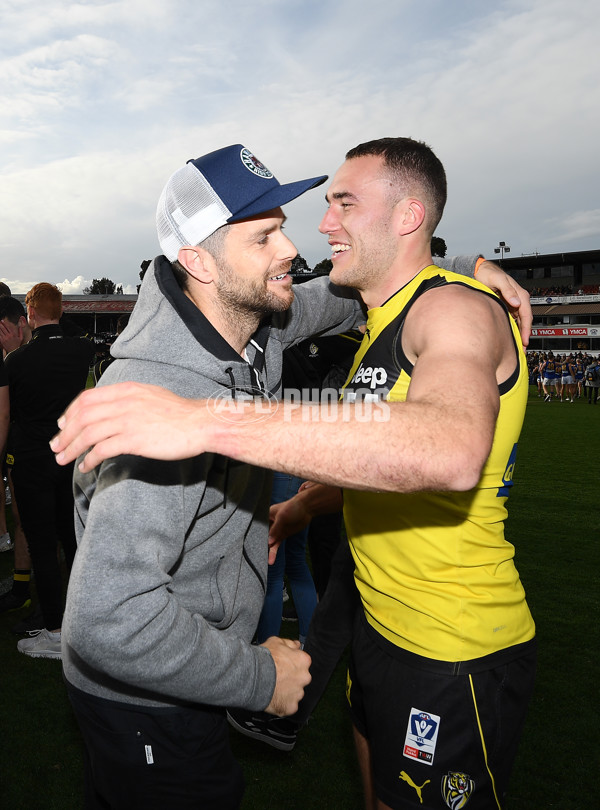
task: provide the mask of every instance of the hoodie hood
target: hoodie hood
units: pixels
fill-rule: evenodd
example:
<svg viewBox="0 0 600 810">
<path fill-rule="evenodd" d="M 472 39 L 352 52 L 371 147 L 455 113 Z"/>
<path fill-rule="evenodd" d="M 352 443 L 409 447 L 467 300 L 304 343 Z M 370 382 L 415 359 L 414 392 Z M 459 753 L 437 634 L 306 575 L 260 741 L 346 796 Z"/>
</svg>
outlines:
<svg viewBox="0 0 600 810">
<path fill-rule="evenodd" d="M 248 349 L 249 364 L 237 353 L 179 287 L 169 262 L 164 256 L 158 256 L 146 272 L 137 302 L 126 328 L 111 348 L 112 355 L 118 359 L 164 364 L 160 383 L 181 396 L 207 397 L 220 392 L 223 388 L 256 391 L 258 378 L 263 370 L 266 345 L 271 327 L 268 322 L 261 326 L 250 342 Z M 194 390 L 190 391 L 191 378 Z"/>
</svg>

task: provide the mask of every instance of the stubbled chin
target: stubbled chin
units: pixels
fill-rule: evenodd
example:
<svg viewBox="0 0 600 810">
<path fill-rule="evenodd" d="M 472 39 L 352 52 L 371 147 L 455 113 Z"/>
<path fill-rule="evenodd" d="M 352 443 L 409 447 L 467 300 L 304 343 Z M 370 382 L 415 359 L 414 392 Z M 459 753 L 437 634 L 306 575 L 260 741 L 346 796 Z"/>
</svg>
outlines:
<svg viewBox="0 0 600 810">
<path fill-rule="evenodd" d="M 286 311 L 292 305 L 294 298 L 294 293 L 292 289 L 287 290 L 281 290 L 277 295 L 274 291 L 270 297 L 270 312 Z"/>
<path fill-rule="evenodd" d="M 331 280 L 335 283 L 342 283 L 341 279 L 343 278 L 343 272 L 344 272 L 342 267 L 335 264 L 334 263 L 332 269 L 330 272 L 329 276 Z"/>
</svg>

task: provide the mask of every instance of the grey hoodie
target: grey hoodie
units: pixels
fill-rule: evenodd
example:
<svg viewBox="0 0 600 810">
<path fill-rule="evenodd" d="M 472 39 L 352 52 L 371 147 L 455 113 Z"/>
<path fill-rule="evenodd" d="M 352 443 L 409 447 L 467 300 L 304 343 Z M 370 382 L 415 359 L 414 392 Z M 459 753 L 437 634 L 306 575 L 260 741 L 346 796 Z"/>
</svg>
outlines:
<svg viewBox="0 0 600 810">
<path fill-rule="evenodd" d="M 78 549 L 71 577 L 62 629 L 64 674 L 70 684 L 90 694 L 117 701 L 148 706 L 168 706 L 191 702 L 262 709 L 270 702 L 275 686 L 275 667 L 268 649 L 251 644 L 262 606 L 267 572 L 267 540 L 270 472 L 209 453 L 181 462 L 161 462 L 126 455 L 104 462 L 97 471 L 84 475 L 76 471 L 74 482 Z M 327 278 L 299 285 L 290 311 L 275 314 L 261 326 L 247 347 L 249 363 L 233 350 L 178 287 L 167 260 L 160 256 L 148 270 L 129 324 L 112 348 L 116 359 L 100 380 L 101 385 L 127 380 L 158 384 L 186 398 L 203 398 L 235 389 L 252 390 L 259 383 L 277 397 L 281 386 L 282 349 L 329 327 L 333 332 L 344 331 L 364 319 L 358 302 L 342 292 L 333 296 Z"/>
<path fill-rule="evenodd" d="M 182 462 L 159 462 L 135 456 L 118 456 L 88 474 L 74 473 L 75 509 L 78 549 L 71 575 L 62 629 L 64 674 L 70 684 L 86 693 L 127 704 L 162 708 L 191 703 L 264 709 L 271 700 L 275 685 L 275 667 L 268 649 L 251 644 L 263 603 L 267 568 L 267 539 L 270 472 L 217 455 L 206 453 Z M 100 380 L 100 385 L 130 380 L 160 385 L 183 397 L 204 398 L 235 390 L 254 391 L 258 384 L 276 398 L 281 390 L 282 349 L 317 334 L 334 334 L 351 328 L 364 320 L 358 301 L 323 278 L 297 286 L 291 310 L 273 315 L 262 324 L 247 347 L 249 363 L 241 358 L 179 289 L 167 259 L 159 256 L 148 270 L 129 324 L 113 347 L 114 361 Z M 471 273 L 476 259 L 465 259 L 462 270 Z"/>
</svg>

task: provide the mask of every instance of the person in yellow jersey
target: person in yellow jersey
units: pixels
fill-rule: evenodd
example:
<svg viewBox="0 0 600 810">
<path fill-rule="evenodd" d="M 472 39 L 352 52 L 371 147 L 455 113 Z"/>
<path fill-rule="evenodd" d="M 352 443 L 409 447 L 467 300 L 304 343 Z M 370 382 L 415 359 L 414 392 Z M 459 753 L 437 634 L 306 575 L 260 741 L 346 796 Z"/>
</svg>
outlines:
<svg viewBox="0 0 600 810">
<path fill-rule="evenodd" d="M 445 201 L 445 175 L 440 163 L 426 146 L 401 139 L 364 144 L 349 153 L 326 195 L 331 206 L 321 225 L 342 261 L 333 267 L 332 280 L 358 288 L 368 307 L 367 331 L 345 384 L 343 403 L 405 403 L 407 434 L 397 443 L 389 432 L 389 447 L 364 474 L 376 477 L 382 464 L 395 468 L 397 452 L 403 455 L 407 480 L 390 493 L 377 488 L 344 488 L 344 518 L 355 562 L 355 577 L 364 610 L 356 627 L 348 683 L 348 694 L 370 807 L 501 808 L 533 685 L 535 669 L 535 628 L 513 559 L 514 547 L 504 538 L 504 522 L 528 391 L 528 374 L 517 328 L 496 297 L 477 282 L 442 270 L 431 263 L 427 248 Z M 465 389 L 439 403 L 440 359 L 467 382 Z M 324 498 L 316 487 L 298 494 L 295 507 L 311 513 L 311 498 Z M 460 480 L 471 464 L 476 464 L 471 481 Z M 390 263 L 390 257 L 404 257 L 404 262 Z M 394 263 L 397 272 L 380 272 Z"/>
<path fill-rule="evenodd" d="M 304 489 L 276 513 L 271 535 L 278 537 L 277 522 L 300 524 L 319 512 L 338 508 L 343 493 L 345 517 L 363 609 L 355 630 L 348 690 L 368 808 L 501 808 L 533 684 L 535 665 L 535 629 L 503 527 L 528 389 L 527 369 L 517 327 L 500 300 L 479 282 L 434 266 L 429 245 L 446 203 L 446 179 L 442 164 L 427 145 L 408 138 L 384 138 L 351 149 L 327 191 L 328 209 L 320 225 L 332 248 L 331 283 L 357 289 L 368 311 L 367 329 L 339 403 L 239 403 L 226 417 L 210 403 L 183 399 L 153 386 L 122 384 L 79 397 L 59 422 L 62 433 L 51 442 L 60 464 L 92 446 L 79 468 L 85 472 L 103 459 L 122 452 L 172 459 L 212 452 L 320 482 Z"/>
</svg>

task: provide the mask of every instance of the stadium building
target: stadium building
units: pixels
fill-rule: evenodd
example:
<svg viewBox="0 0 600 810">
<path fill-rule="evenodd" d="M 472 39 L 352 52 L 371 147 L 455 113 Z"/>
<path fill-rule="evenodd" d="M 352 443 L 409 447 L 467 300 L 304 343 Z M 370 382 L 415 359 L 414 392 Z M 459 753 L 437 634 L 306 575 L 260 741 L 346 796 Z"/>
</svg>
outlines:
<svg viewBox="0 0 600 810">
<path fill-rule="evenodd" d="M 600 353 L 600 250 L 529 255 L 494 260 L 522 286 L 530 292 L 534 319 L 529 349 L 562 353 L 579 352 Z M 95 336 L 99 343 L 115 335 L 117 320 L 123 314 L 131 314 L 138 295 L 63 295 L 64 313 L 87 332 Z M 297 284 L 317 276 L 306 266 L 293 268 L 292 275 Z M 14 296 L 24 302 L 24 295 Z"/>
<path fill-rule="evenodd" d="M 522 286 L 530 292 L 534 319 L 529 349 L 565 353 L 588 352 L 592 354 L 600 353 L 600 250 L 539 254 L 497 260 L 498 264 Z"/>
<path fill-rule="evenodd" d="M 104 341 L 116 335 L 117 321 L 122 314 L 131 314 L 137 299 L 137 294 L 129 295 L 120 294 L 116 295 L 63 295 L 63 311 L 66 316 L 86 332 L 95 337 L 98 342 Z M 24 304 L 25 295 L 14 296 Z"/>
</svg>

